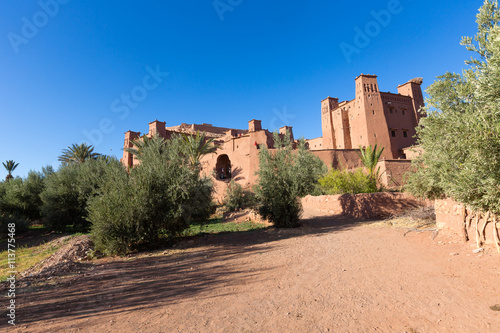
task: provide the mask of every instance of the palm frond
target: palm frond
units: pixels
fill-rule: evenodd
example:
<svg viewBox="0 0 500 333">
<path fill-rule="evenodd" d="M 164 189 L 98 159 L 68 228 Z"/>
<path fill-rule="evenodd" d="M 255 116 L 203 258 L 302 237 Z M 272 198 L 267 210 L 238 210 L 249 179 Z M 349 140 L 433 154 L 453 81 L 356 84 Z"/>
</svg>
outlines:
<svg viewBox="0 0 500 333">
<path fill-rule="evenodd" d="M 8 160 L 8 161 L 2 163 L 4 167 L 8 172 L 8 175 L 6 176 L 6 180 L 13 178 L 12 173 L 17 167 L 19 164 L 12 160 Z"/>
<path fill-rule="evenodd" d="M 68 164 L 81 164 L 88 160 L 92 159 L 96 159 L 100 154 L 94 152 L 94 148 L 92 145 L 88 145 L 85 143 L 79 144 L 73 144 L 67 148 L 62 150 L 62 155 L 59 156 L 58 161 Z"/>
<path fill-rule="evenodd" d="M 370 177 L 373 179 L 377 175 L 376 168 L 377 164 L 379 161 L 382 153 L 385 147 L 378 149 L 377 144 L 372 148 L 370 144 L 365 150 L 360 145 L 358 155 L 368 172 Z"/>
</svg>

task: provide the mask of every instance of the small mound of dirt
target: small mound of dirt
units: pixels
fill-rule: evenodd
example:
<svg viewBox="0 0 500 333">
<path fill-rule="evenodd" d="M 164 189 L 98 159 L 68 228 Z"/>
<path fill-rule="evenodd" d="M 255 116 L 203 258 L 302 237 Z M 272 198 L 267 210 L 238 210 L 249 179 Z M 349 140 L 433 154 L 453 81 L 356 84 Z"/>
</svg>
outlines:
<svg viewBox="0 0 500 333">
<path fill-rule="evenodd" d="M 92 242 L 88 235 L 84 235 L 71 238 L 69 236 L 60 238 L 53 241 L 55 246 L 63 244 L 57 252 L 33 266 L 21 274 L 20 278 L 26 281 L 35 280 L 41 280 L 57 276 L 64 275 L 78 268 L 80 261 L 87 259 L 87 253 L 91 250 Z"/>
</svg>

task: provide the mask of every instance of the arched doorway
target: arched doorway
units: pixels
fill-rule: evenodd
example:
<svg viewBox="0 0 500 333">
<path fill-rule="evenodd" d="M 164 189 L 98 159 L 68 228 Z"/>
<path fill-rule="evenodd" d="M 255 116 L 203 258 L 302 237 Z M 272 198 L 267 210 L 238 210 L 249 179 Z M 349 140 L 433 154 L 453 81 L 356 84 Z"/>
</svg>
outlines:
<svg viewBox="0 0 500 333">
<path fill-rule="evenodd" d="M 217 158 L 216 171 L 218 180 L 219 179 L 227 179 L 231 178 L 231 163 L 229 158 L 228 155 L 225 154 L 221 155 Z"/>
</svg>

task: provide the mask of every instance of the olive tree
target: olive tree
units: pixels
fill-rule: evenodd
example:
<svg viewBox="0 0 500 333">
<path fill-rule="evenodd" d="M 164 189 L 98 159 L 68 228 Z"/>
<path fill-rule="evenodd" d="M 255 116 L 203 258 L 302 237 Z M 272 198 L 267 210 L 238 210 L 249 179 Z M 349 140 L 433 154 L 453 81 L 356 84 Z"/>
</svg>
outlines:
<svg viewBox="0 0 500 333">
<path fill-rule="evenodd" d="M 426 101 L 427 106 L 423 110 L 426 116 L 422 118 L 417 130 L 418 142 L 425 152 L 415 162 L 416 172 L 409 178 L 408 189 L 416 195 L 432 198 L 447 196 L 463 204 L 472 212 L 464 220 L 464 235 L 468 239 L 467 230 L 474 216 L 476 227 L 476 239 L 478 246 L 483 242 L 485 225 L 492 220 L 494 227 L 494 238 L 500 253 L 500 242 L 496 225 L 500 211 L 500 26 L 500 11 L 497 1 L 486 0 L 477 15 L 478 33 L 473 37 L 464 37 L 460 43 L 477 56 L 465 62 L 467 66 L 461 74 L 448 72 L 441 76 L 427 90 L 429 97 Z M 478 224 L 482 216 L 485 222 L 480 233 Z"/>
</svg>

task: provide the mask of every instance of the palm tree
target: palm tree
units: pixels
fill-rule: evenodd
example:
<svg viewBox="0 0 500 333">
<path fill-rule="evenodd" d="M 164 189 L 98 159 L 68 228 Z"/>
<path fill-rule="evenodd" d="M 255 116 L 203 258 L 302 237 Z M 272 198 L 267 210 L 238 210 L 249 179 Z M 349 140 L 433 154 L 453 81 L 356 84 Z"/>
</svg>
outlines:
<svg viewBox="0 0 500 333">
<path fill-rule="evenodd" d="M 128 148 L 124 148 L 123 150 L 130 153 L 135 156 L 140 160 L 142 159 L 142 153 L 147 149 L 151 149 L 161 155 L 166 151 L 166 141 L 158 135 L 151 137 L 151 138 L 145 135 L 132 141 L 134 147 Z"/>
<path fill-rule="evenodd" d="M 79 144 L 81 145 L 74 144 L 66 149 L 63 149 L 62 152 L 63 154 L 57 159 L 60 161 L 67 164 L 81 164 L 88 160 L 92 159 L 96 159 L 100 154 L 93 152 L 95 148 L 91 145 L 87 145 L 86 143 Z"/>
<path fill-rule="evenodd" d="M 201 157 L 207 154 L 215 153 L 218 147 L 214 145 L 214 138 L 206 138 L 205 132 L 201 133 L 199 131 L 194 135 L 183 135 L 183 150 L 191 165 L 191 166 L 195 167 L 199 166 Z"/>
<path fill-rule="evenodd" d="M 13 178 L 12 173 L 17 167 L 19 164 L 20 163 L 15 163 L 15 161 L 11 160 L 9 160 L 5 162 L 2 162 L 3 165 L 8 172 L 8 174 L 6 177 L 6 181 Z"/>
<path fill-rule="evenodd" d="M 143 160 L 143 153 L 150 152 L 161 155 L 168 152 L 175 154 L 180 154 L 188 159 L 189 165 L 196 168 L 199 167 L 201 157 L 204 155 L 215 152 L 217 148 L 213 143 L 214 139 L 212 138 L 207 139 L 204 133 L 197 132 L 196 135 L 183 134 L 182 136 L 174 135 L 170 140 L 171 144 L 167 147 L 167 141 L 158 135 L 150 138 L 146 136 L 133 140 L 133 147 L 129 148 L 124 148 L 124 150 L 136 156 L 139 160 Z"/>
<path fill-rule="evenodd" d="M 382 153 L 385 147 L 382 147 L 379 151 L 377 148 L 377 144 L 372 148 L 370 144 L 365 150 L 360 145 L 360 151 L 358 154 L 363 164 L 368 171 L 371 180 L 378 180 L 379 168 L 376 171 L 375 169 Z"/>
</svg>

